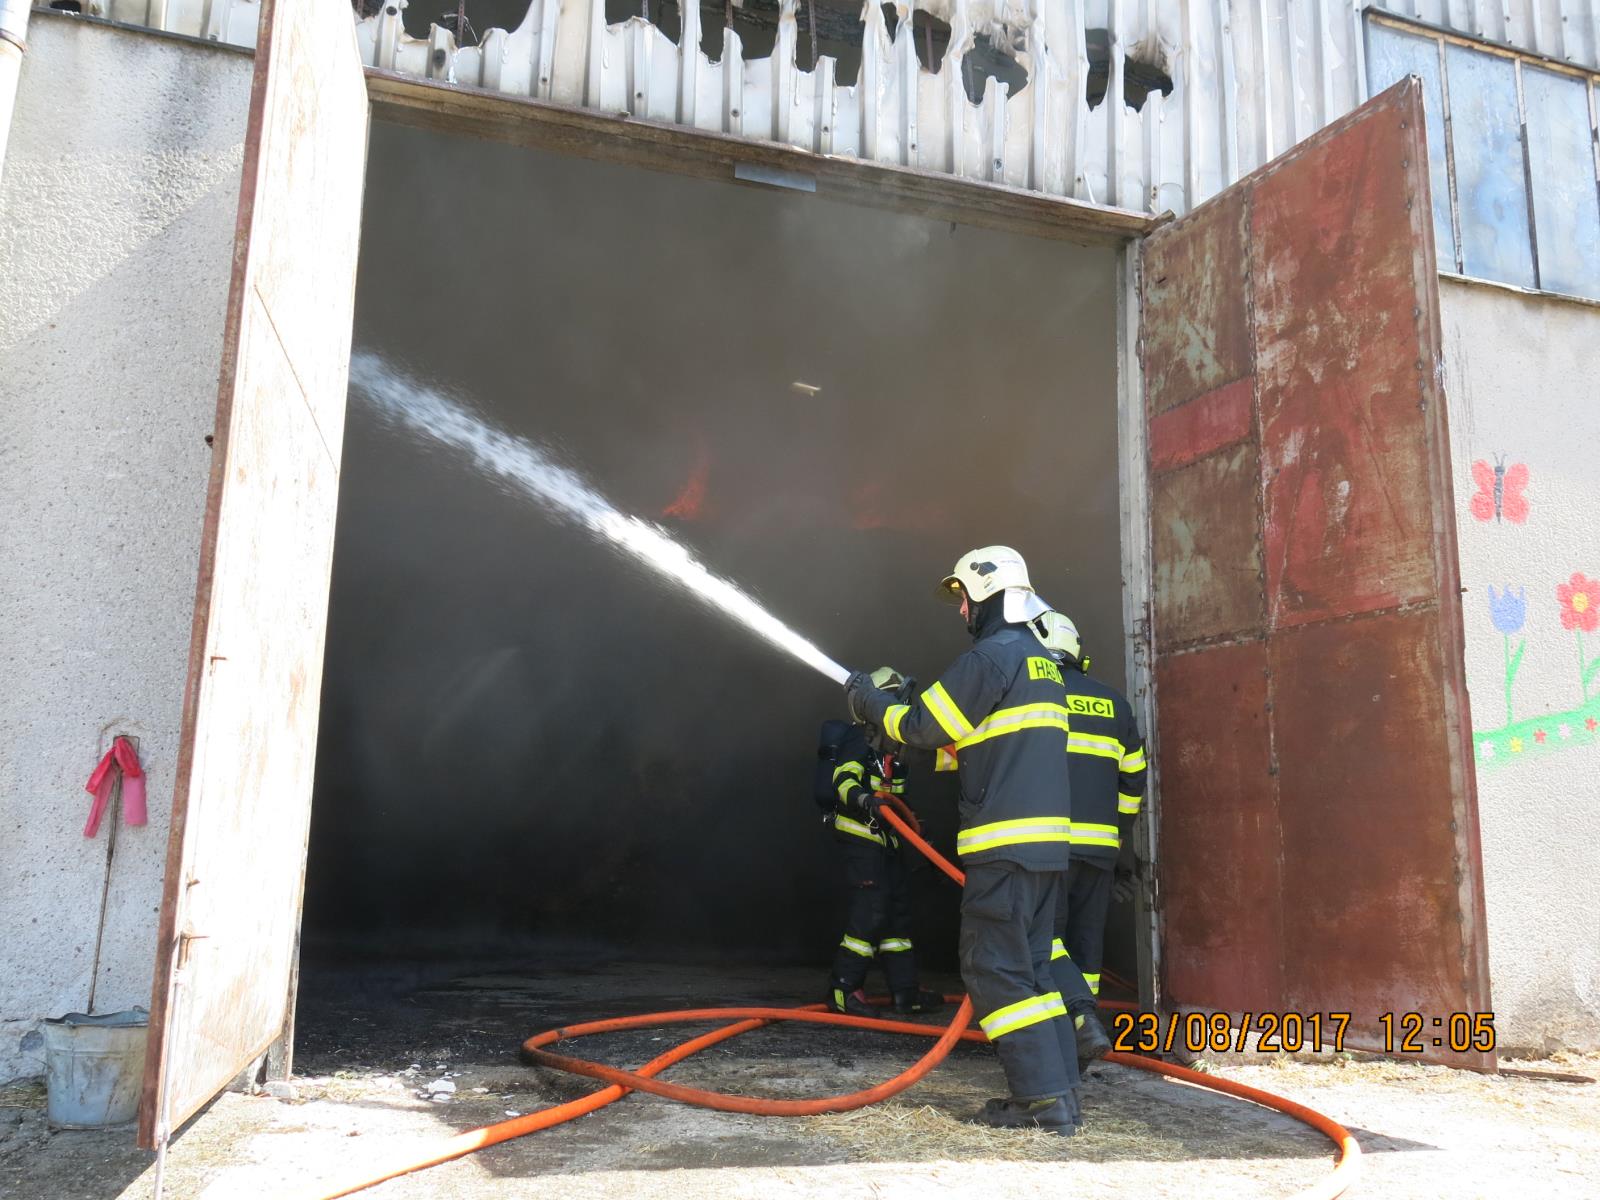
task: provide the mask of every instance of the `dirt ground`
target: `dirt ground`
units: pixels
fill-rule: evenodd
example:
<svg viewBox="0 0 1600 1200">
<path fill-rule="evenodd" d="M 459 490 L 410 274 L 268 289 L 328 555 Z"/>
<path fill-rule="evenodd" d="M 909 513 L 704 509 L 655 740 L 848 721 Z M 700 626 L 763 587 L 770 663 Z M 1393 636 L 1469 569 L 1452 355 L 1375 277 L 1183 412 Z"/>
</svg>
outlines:
<svg viewBox="0 0 1600 1200">
<path fill-rule="evenodd" d="M 1043 1195 L 1159 1198 L 1286 1197 L 1314 1183 L 1332 1169 L 1331 1145 L 1320 1135 L 1278 1113 L 1123 1067 L 1096 1065 L 1085 1082 L 1086 1129 L 1076 1138 L 981 1130 L 959 1120 L 1004 1088 L 991 1050 L 964 1046 L 926 1080 L 887 1104 L 850 1114 L 799 1120 L 717 1114 L 638 1094 L 582 1119 L 371 1190 L 375 1200 L 448 1196 L 627 1200 L 687 1196 L 811 1198 Z M 309 973 L 302 994 L 296 1080 L 285 1096 L 224 1094 L 181 1132 L 169 1151 L 165 1190 L 173 1199 L 316 1195 L 316 1185 L 347 1179 L 452 1134 L 585 1094 L 591 1083 L 521 1065 L 517 1046 L 535 1030 L 594 1017 L 721 1003 L 797 1003 L 810 999 L 818 982 L 807 972 L 592 965 L 553 973 L 462 974 L 445 968 Z M 1209 1064 L 1216 1072 L 1306 1103 L 1346 1125 L 1362 1144 L 1363 1172 L 1350 1196 L 1362 1198 L 1600 1197 L 1600 1085 L 1473 1075 L 1406 1063 L 1343 1056 L 1318 1059 L 1269 1057 Z M 762 1030 L 714 1048 L 671 1071 L 675 1080 L 733 1091 L 795 1097 L 860 1089 L 899 1071 L 924 1048 L 908 1038 L 799 1027 Z M 26 1085 L 0 1091 L 0 1198 L 144 1198 L 154 1194 L 153 1156 L 133 1148 L 131 1131 L 51 1132 L 44 1119 L 42 1087 Z M 574 1052 L 635 1066 L 680 1038 L 679 1028 L 611 1035 L 575 1045 Z M 1600 1056 L 1510 1065 L 1600 1077 Z"/>
</svg>

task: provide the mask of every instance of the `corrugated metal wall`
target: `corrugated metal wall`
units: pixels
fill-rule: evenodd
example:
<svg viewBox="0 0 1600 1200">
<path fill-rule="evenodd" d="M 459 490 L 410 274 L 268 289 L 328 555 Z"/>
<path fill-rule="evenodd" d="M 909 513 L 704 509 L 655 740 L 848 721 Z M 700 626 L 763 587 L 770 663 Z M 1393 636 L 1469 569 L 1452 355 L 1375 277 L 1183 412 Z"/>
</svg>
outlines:
<svg viewBox="0 0 1600 1200">
<path fill-rule="evenodd" d="M 434 25 L 426 39 L 411 38 L 401 26 L 402 0 L 395 0 L 357 26 L 367 65 L 443 82 L 636 115 L 820 152 L 862 157 L 1145 211 L 1186 211 L 1355 106 L 1367 94 L 1361 28 L 1365 11 L 1383 11 L 1600 70 L 1600 0 L 1256 0 L 898 0 L 893 34 L 879 3 L 864 3 L 861 69 L 854 85 L 840 85 L 829 57 L 807 71 L 797 61 L 797 0 L 783 0 L 772 55 L 746 60 L 737 33 L 727 28 L 717 61 L 702 54 L 700 7 L 683 5 L 681 47 L 642 17 L 607 25 L 605 0 L 533 0 L 517 29 L 490 29 L 478 45 L 458 47 L 453 33 Z M 253 44 L 258 0 L 87 0 L 86 10 L 119 20 L 245 45 Z M 962 82 L 962 62 L 980 35 L 1014 55 L 1029 79 L 1014 95 L 992 78 L 978 103 L 970 101 Z M 911 17 L 916 10 L 950 22 L 950 42 L 937 74 L 918 63 Z M 1140 109 L 1119 102 L 1129 62 L 1157 67 L 1172 78 L 1171 94 L 1151 91 Z M 1107 47 L 1108 99 L 1091 109 L 1085 97 L 1092 48 Z"/>
</svg>

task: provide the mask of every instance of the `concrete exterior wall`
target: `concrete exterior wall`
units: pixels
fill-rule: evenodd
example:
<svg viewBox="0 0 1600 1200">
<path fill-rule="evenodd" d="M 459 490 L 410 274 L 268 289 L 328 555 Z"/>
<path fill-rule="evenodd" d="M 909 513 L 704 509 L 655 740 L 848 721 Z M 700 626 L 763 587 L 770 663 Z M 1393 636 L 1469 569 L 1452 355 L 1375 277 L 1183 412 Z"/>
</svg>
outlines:
<svg viewBox="0 0 1600 1200">
<path fill-rule="evenodd" d="M 207 478 L 252 65 L 243 53 L 40 13 L 33 20 L 0 194 L 0 575 L 0 970 L 0 1080 L 41 1070 L 36 1020 L 88 1006 L 103 890 L 109 884 L 94 1000 L 97 1012 L 148 1004 Z M 110 862 L 106 824 L 92 842 L 81 833 L 90 801 L 83 783 L 117 732 L 137 736 L 149 777 L 149 824 L 120 828 Z"/>
<path fill-rule="evenodd" d="M 1600 1047 L 1600 666 L 1600 470 L 1594 451 L 1600 444 L 1600 307 L 1444 278 L 1441 296 L 1470 690 L 1481 819 L 1493 996 L 1502 1046 L 1544 1050 Z M 1497 461 L 1505 466 L 1498 515 L 1494 499 Z"/>
</svg>

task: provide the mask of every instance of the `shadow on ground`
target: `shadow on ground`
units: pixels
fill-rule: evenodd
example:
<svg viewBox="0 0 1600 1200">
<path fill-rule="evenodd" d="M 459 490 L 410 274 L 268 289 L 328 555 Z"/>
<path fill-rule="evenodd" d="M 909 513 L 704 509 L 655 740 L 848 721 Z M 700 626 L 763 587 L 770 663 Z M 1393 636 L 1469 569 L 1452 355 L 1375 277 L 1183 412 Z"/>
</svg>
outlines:
<svg viewBox="0 0 1600 1200">
<path fill-rule="evenodd" d="M 806 1003 L 820 989 L 821 977 L 794 968 L 738 970 L 568 962 L 554 971 L 533 966 L 454 975 L 442 967 L 416 966 L 376 972 L 340 968 L 307 973 L 301 994 L 299 1072 L 348 1086 L 380 1078 L 408 1103 L 439 1069 L 460 1070 L 454 1101 L 430 1109 L 432 1119 L 451 1133 L 587 1094 L 593 1082 L 519 1063 L 520 1041 L 540 1030 L 605 1016 L 715 1005 Z M 994 1135 L 959 1121 L 1004 1085 L 990 1049 L 962 1044 L 932 1076 L 890 1103 L 887 1113 L 918 1113 L 913 1136 L 896 1136 L 906 1122 L 894 1119 L 860 1139 L 849 1117 L 777 1120 L 705 1112 L 648 1096 L 634 1096 L 581 1121 L 479 1155 L 484 1169 L 507 1174 L 581 1172 L 627 1157 L 631 1169 L 800 1166 L 856 1161 L 927 1162 L 1015 1155 L 997 1146 Z M 1096 1067 L 1084 1083 L 1085 1132 L 1075 1139 L 1028 1139 L 1020 1154 L 1041 1161 L 1327 1160 L 1327 1139 L 1283 1115 L 1121 1067 Z M 796 1098 L 855 1092 L 901 1071 L 926 1049 L 908 1037 L 795 1025 L 765 1028 L 699 1054 L 671 1071 L 674 1081 L 746 1095 Z M 564 1045 L 568 1052 L 633 1067 L 710 1025 L 684 1025 L 603 1035 Z M 957 980 L 937 980 L 954 991 Z"/>
<path fill-rule="evenodd" d="M 1008 1190 L 1070 1179 L 1108 1195 L 1211 1195 L 1163 1182 L 1198 1176 L 1236 1181 L 1239 1195 L 1289 1194 L 1313 1181 L 1333 1160 L 1327 1139 L 1282 1114 L 1123 1067 L 1097 1064 L 1084 1078 L 1085 1129 L 1077 1138 L 995 1133 L 960 1120 L 1003 1089 L 1003 1077 L 989 1047 L 965 1044 L 921 1083 L 886 1104 L 845 1114 L 791 1120 L 717 1113 L 638 1094 L 570 1124 L 484 1150 L 464 1162 L 388 1185 L 384 1196 L 549 1196 L 674 1194 L 713 1187 L 728 1195 L 766 1195 L 779 1177 L 805 1193 L 830 1194 L 838 1171 L 922 1173 L 959 1192 L 983 1184 L 990 1169 Z M 295 1092 L 287 1101 L 227 1094 L 181 1131 L 169 1154 L 168 1195 L 175 1198 L 295 1193 L 408 1158 L 445 1137 L 588 1094 L 594 1082 L 522 1064 L 520 1042 L 539 1030 L 607 1016 L 715 1005 L 806 1003 L 818 988 L 817 972 L 790 968 L 738 970 L 592 962 L 546 962 L 509 969 L 474 963 L 320 967 L 307 964 L 300 997 Z M 670 1071 L 676 1081 L 741 1094 L 790 1098 L 855 1092 L 900 1072 L 926 1049 L 920 1038 L 805 1026 L 775 1026 L 718 1045 Z M 151 1156 L 132 1147 L 132 1132 L 51 1133 L 43 1123 L 41 1090 L 0 1106 L 0 1194 L 82 1200 L 151 1195 Z M 633 1067 L 707 1025 L 683 1025 L 610 1034 L 569 1044 L 574 1053 Z M 1390 1153 L 1436 1150 L 1429 1143 L 1360 1131 L 1364 1147 Z M 447 1099 L 428 1098 L 439 1081 L 448 1082 Z"/>
</svg>

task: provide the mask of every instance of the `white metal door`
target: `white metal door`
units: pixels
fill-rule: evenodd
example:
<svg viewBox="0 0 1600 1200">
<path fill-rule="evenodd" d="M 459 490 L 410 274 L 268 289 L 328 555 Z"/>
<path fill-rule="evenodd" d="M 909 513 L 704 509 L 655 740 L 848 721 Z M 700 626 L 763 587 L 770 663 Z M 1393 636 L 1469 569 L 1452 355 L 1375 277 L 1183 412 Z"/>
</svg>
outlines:
<svg viewBox="0 0 1600 1200">
<path fill-rule="evenodd" d="M 366 89 L 347 6 L 320 0 L 263 0 L 250 109 L 213 451 L 156 966 L 150 1046 L 140 1116 L 139 1144 L 154 1147 L 285 1031 L 294 969 L 313 774 L 329 580 L 338 490 L 368 118 Z"/>
</svg>

